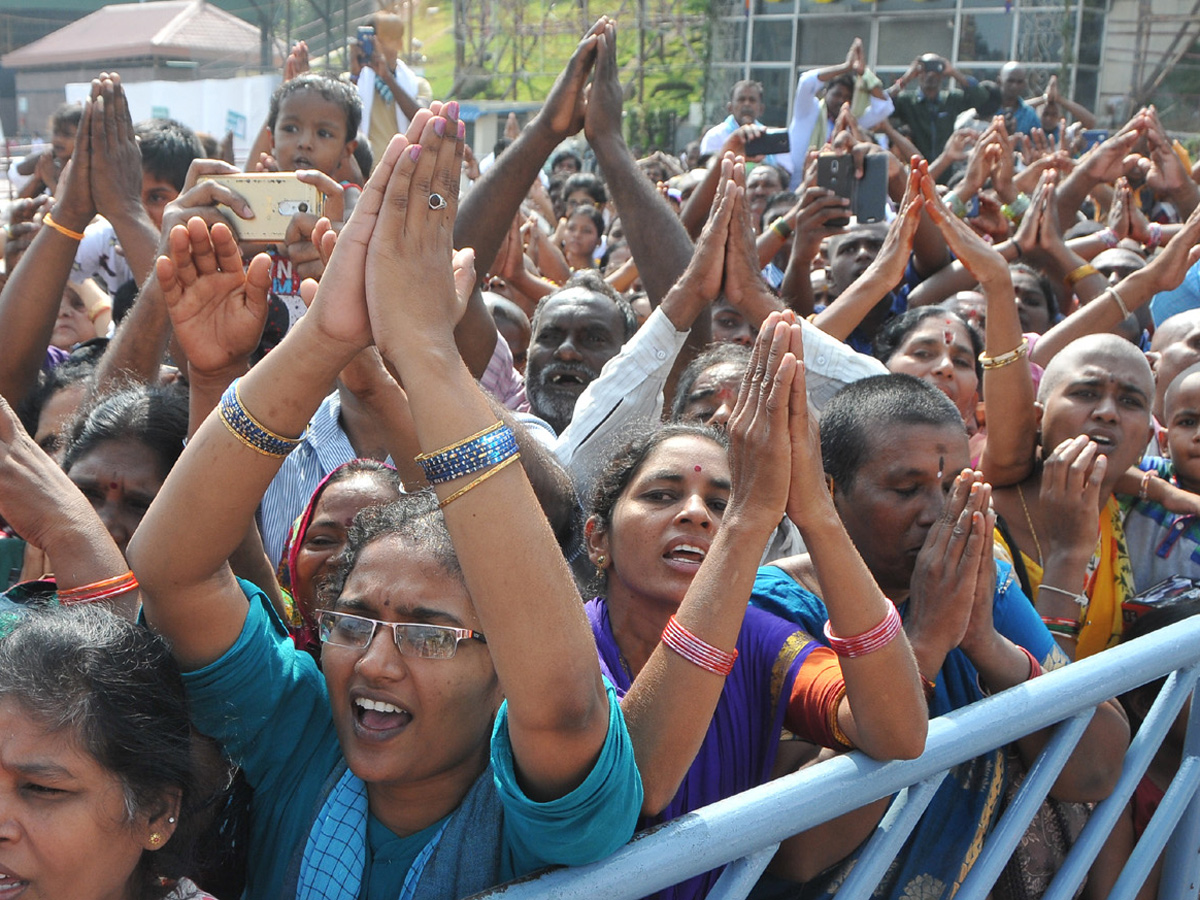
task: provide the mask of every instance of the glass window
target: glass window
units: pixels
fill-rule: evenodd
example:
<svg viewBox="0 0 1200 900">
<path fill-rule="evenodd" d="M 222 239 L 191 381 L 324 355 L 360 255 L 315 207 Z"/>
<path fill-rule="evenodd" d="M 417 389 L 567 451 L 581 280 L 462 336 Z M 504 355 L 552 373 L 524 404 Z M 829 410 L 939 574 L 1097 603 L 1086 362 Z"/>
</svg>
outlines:
<svg viewBox="0 0 1200 900">
<path fill-rule="evenodd" d="M 906 66 L 919 56 L 926 53 L 936 53 L 948 59 L 952 58 L 953 44 L 953 15 L 929 17 L 882 18 L 879 22 L 877 61 L 880 66 Z"/>
<path fill-rule="evenodd" d="M 1099 82 L 1097 70 L 1081 66 L 1077 71 L 1072 99 L 1088 109 L 1096 111 Z"/>
<path fill-rule="evenodd" d="M 1061 6 L 1037 7 L 1022 6 L 1019 22 L 1018 40 L 1015 57 L 1028 64 L 1045 63 L 1060 64 L 1074 49 L 1074 13 L 1064 14 Z"/>
<path fill-rule="evenodd" d="M 985 14 L 966 13 L 962 14 L 957 60 L 962 63 L 993 61 L 1003 62 L 1008 60 L 1010 53 L 1013 17 L 1003 14 Z"/>
<path fill-rule="evenodd" d="M 1078 63 L 1085 65 L 1096 65 L 1100 63 L 1104 29 L 1104 14 L 1088 11 L 1083 14 L 1081 26 Z"/>
<path fill-rule="evenodd" d="M 898 11 L 908 11 L 921 12 L 935 10 L 954 10 L 956 3 L 952 0 L 884 0 L 880 12 L 887 13 Z"/>
<path fill-rule="evenodd" d="M 746 59 L 747 50 L 746 46 L 747 20 L 743 17 L 735 20 L 719 20 L 714 23 L 712 57 L 714 61 L 723 62 L 739 62 Z"/>
<path fill-rule="evenodd" d="M 756 0 L 754 12 L 757 14 L 768 15 L 774 15 L 784 13 L 791 13 L 795 12 L 798 0 Z"/>
<path fill-rule="evenodd" d="M 772 68 L 752 68 L 750 78 L 761 83 L 763 88 L 765 110 L 762 121 L 771 127 L 786 127 L 790 112 L 789 101 L 793 71 L 790 65 L 786 67 Z"/>
<path fill-rule="evenodd" d="M 846 17 L 823 19 L 801 18 L 798 23 L 796 54 L 797 67 L 802 70 L 844 62 L 847 53 L 855 37 L 861 37 L 867 46 L 870 42 L 871 21 L 868 16 Z"/>
<path fill-rule="evenodd" d="M 793 19 L 756 18 L 753 24 L 751 60 L 755 62 L 783 62 L 791 64 L 791 54 L 793 43 Z"/>
</svg>

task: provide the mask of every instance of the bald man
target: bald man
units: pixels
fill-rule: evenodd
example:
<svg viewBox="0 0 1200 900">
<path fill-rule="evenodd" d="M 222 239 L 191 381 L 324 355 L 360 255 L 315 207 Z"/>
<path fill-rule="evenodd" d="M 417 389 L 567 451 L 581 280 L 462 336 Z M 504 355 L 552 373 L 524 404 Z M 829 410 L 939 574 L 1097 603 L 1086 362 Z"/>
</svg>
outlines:
<svg viewBox="0 0 1200 900">
<path fill-rule="evenodd" d="M 1030 134 L 1032 129 L 1042 127 L 1039 113 L 1024 100 L 1028 85 L 1026 69 L 1020 62 L 1010 61 L 1001 68 L 998 79 L 1001 96 L 1001 111 L 1005 118 L 1006 126 L 1010 134 L 1021 133 Z"/>
</svg>

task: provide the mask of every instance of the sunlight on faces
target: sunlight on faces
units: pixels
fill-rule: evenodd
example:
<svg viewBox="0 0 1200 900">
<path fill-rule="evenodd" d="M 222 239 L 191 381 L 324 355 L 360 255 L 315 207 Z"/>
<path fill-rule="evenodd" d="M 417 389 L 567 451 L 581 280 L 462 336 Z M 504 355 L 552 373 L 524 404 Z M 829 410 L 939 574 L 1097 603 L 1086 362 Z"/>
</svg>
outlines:
<svg viewBox="0 0 1200 900">
<path fill-rule="evenodd" d="M 397 492 L 370 475 L 360 474 L 328 485 L 322 493 L 296 556 L 295 580 L 292 586 L 294 599 L 304 612 L 311 614 L 315 608 L 319 582 L 333 570 L 333 560 L 346 547 L 347 532 L 356 514 L 364 508 L 384 505 L 397 499 Z"/>
<path fill-rule="evenodd" d="M 907 335 L 887 363 L 889 371 L 919 378 L 936 387 L 948 396 L 964 418 L 973 412 L 978 384 L 973 347 L 965 326 L 957 319 L 934 316 L 923 321 Z"/>
<path fill-rule="evenodd" d="M 26 900 L 127 900 L 134 895 L 131 879 L 144 851 L 149 849 L 150 822 L 143 818 L 130 822 L 127 817 L 125 791 L 119 778 L 103 767 L 82 746 L 72 730 L 50 731 L 13 699 L 0 700 L 0 896 L 19 896 Z"/>
<path fill-rule="evenodd" d="M 91 504 L 115 543 L 124 555 L 127 544 L 165 480 L 166 474 L 158 457 L 146 444 L 134 439 L 105 440 L 77 460 L 67 474 Z"/>
<path fill-rule="evenodd" d="M 869 428 L 865 460 L 850 485 L 835 485 L 834 502 L 848 534 L 882 590 L 891 597 L 908 591 L 917 557 L 934 522 L 943 511 L 947 495 L 960 471 L 970 465 L 966 430 L 957 426 L 913 425 L 886 423 Z"/>
<path fill-rule="evenodd" d="M 378 629 L 366 650 L 323 644 L 322 661 L 335 726 L 347 764 L 369 787 L 378 784 L 401 787 L 444 786 L 445 792 L 465 791 L 487 765 L 493 719 L 503 697 L 487 646 L 477 641 L 462 641 L 452 659 L 425 659 L 402 656 L 390 630 Z M 414 622 L 482 630 L 463 581 L 443 568 L 430 554 L 394 535 L 374 540 L 362 550 L 333 610 L 388 621 Z"/>
<path fill-rule="evenodd" d="M 1096 335 L 1074 342 L 1058 354 L 1047 367 L 1039 389 L 1039 399 L 1043 406 L 1042 427 L 1042 451 L 1047 454 L 1063 442 L 1079 435 L 1086 435 L 1097 443 L 1099 452 L 1109 457 L 1106 479 L 1109 483 L 1139 460 L 1151 435 L 1150 409 L 1153 398 L 1153 379 L 1147 362 L 1136 348 L 1114 335 Z"/>
<path fill-rule="evenodd" d="M 347 113 L 341 105 L 311 90 L 301 90 L 286 96 L 280 104 L 278 117 L 272 134 L 273 152 L 281 171 L 290 172 L 305 169 L 314 169 L 329 175 L 335 173 L 353 149 L 355 138 L 347 135 Z"/>
<path fill-rule="evenodd" d="M 680 416 L 680 422 L 726 427 L 737 400 L 745 369 L 736 363 L 727 362 L 715 365 L 703 371 L 697 378 L 689 394 L 684 408 Z"/>
<path fill-rule="evenodd" d="M 147 171 L 143 171 L 141 201 L 143 206 L 155 227 L 161 230 L 164 210 L 166 205 L 177 198 L 181 194 L 174 184 Z"/>
<path fill-rule="evenodd" d="M 77 344 L 97 337 L 95 325 L 89 318 L 85 302 L 76 288 L 68 283 L 63 292 L 59 310 L 50 341 L 51 345 L 60 349 L 68 349 Z"/>
<path fill-rule="evenodd" d="M 732 306 L 722 294 L 711 306 L 711 334 L 713 343 L 733 343 L 748 347 L 752 346 L 756 335 L 750 324 L 741 311 Z"/>
<path fill-rule="evenodd" d="M 1193 367 L 1179 376 L 1167 389 L 1164 405 L 1169 455 L 1174 465 L 1180 485 L 1193 493 L 1200 492 L 1200 367 Z"/>
<path fill-rule="evenodd" d="M 1050 311 L 1046 297 L 1039 279 L 1028 272 L 1014 269 L 1011 273 L 1012 281 L 1022 332 L 1044 334 L 1051 327 Z"/>
<path fill-rule="evenodd" d="M 706 438 L 691 435 L 669 438 L 648 455 L 615 504 L 609 530 L 594 536 L 592 546 L 609 557 L 608 594 L 610 602 L 647 603 L 672 613 L 677 609 L 702 562 L 721 523 L 730 496 L 730 473 L 726 449 Z"/>
</svg>

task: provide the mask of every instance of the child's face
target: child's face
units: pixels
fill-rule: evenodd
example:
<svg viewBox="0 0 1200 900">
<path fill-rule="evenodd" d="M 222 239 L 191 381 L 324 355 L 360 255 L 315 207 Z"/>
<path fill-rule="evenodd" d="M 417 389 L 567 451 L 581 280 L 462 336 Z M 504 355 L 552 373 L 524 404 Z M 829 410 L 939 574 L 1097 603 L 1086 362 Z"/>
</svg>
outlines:
<svg viewBox="0 0 1200 900">
<path fill-rule="evenodd" d="M 1200 372 L 1185 375 L 1168 390 L 1165 407 L 1169 455 L 1174 465 L 1181 486 L 1191 491 L 1200 491 Z"/>
<path fill-rule="evenodd" d="M 161 229 L 165 206 L 170 202 L 178 197 L 180 192 L 172 183 L 162 179 L 150 172 L 143 170 L 142 189 L 141 197 L 143 206 L 150 218 L 157 228 Z"/>
<path fill-rule="evenodd" d="M 343 159 L 352 152 L 354 142 L 349 140 L 346 131 L 346 113 L 342 106 L 311 91 L 303 90 L 286 97 L 281 104 L 273 132 L 274 155 L 281 171 L 295 171 L 301 169 L 315 169 L 331 176 L 335 175 Z"/>
</svg>

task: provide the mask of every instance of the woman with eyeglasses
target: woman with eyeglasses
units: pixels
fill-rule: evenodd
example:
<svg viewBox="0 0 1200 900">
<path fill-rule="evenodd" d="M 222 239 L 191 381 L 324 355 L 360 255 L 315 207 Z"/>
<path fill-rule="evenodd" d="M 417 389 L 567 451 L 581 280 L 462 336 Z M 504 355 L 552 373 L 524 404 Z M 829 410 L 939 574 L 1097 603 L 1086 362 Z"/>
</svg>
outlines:
<svg viewBox="0 0 1200 900">
<path fill-rule="evenodd" d="M 129 546 L 129 558 L 144 588 L 146 621 L 169 639 L 181 666 L 197 726 L 218 739 L 254 785 L 247 895 L 255 897 L 389 898 L 462 897 L 545 865 L 590 863 L 630 838 L 643 795 L 631 745 L 612 687 L 604 683 L 578 593 L 521 466 L 512 433 L 499 422 L 459 356 L 452 334 L 457 317 L 451 242 L 463 141 L 456 102 L 419 111 L 406 137 L 395 136 L 339 236 L 319 225 L 315 243 L 331 256 L 310 309 L 278 348 L 231 387 L 192 439 Z M 317 617 L 323 671 L 295 646 L 259 590 L 235 579 L 225 562 L 249 524 L 258 500 L 340 370 L 373 341 L 408 391 L 424 469 L 434 489 L 358 515 Z M 248 308 L 266 303 L 269 261 L 259 255 L 245 274 L 230 231 L 195 220 L 170 235 L 170 256 L 157 262 L 168 304 L 204 307 L 234 328 Z M 580 43 L 579 55 L 594 53 L 595 34 Z M 456 268 L 474 262 L 468 250 L 454 258 Z"/>
</svg>

